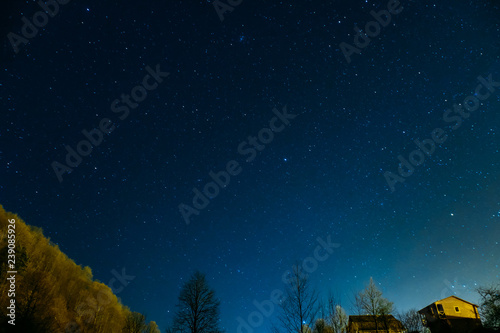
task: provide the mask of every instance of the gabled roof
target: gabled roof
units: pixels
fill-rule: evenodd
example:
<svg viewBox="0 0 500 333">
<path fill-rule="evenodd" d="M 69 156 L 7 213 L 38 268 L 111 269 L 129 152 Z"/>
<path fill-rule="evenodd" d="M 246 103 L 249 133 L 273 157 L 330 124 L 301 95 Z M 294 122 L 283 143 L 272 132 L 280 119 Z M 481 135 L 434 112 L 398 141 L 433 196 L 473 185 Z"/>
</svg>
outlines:
<svg viewBox="0 0 500 333">
<path fill-rule="evenodd" d="M 455 296 L 450 296 L 441 300 L 435 302 L 439 302 L 450 298 L 454 298 L 466 303 L 473 305 L 477 307 L 479 306 L 475 304 L 467 301 Z"/>
<path fill-rule="evenodd" d="M 478 307 L 479 306 L 475 304 L 467 301 L 455 296 L 451 296 L 444 298 L 445 299 L 438 300 L 430 304 L 423 308 L 418 311 L 419 312 L 423 310 L 429 306 L 436 303 L 441 302 L 448 299 L 453 298 L 463 302 L 466 303 L 470 304 L 476 307 Z"/>
<path fill-rule="evenodd" d="M 382 315 L 378 316 L 368 315 L 351 315 L 349 318 L 348 326 L 355 325 L 363 330 L 375 330 L 375 317 L 377 317 L 379 323 L 387 322 L 388 326 L 392 329 L 403 329 L 403 326 L 400 321 L 395 318 L 391 315 Z"/>
</svg>

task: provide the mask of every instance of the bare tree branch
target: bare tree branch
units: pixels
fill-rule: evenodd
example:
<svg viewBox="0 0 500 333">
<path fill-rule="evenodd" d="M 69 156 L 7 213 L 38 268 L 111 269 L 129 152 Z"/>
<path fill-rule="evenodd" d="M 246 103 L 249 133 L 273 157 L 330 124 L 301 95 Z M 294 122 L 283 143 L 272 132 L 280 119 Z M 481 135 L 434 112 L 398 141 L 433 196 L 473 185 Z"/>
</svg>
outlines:
<svg viewBox="0 0 500 333">
<path fill-rule="evenodd" d="M 318 293 L 312 289 L 306 275 L 302 272 L 299 264 L 295 264 L 291 273 L 288 279 L 289 283 L 286 290 L 285 297 L 280 304 L 282 311 L 278 318 L 280 326 L 273 329 L 276 331 L 290 333 L 306 333 L 314 324 L 318 311 Z"/>
<path fill-rule="evenodd" d="M 178 309 L 174 318 L 172 327 L 168 328 L 166 332 L 173 333 L 221 333 L 222 331 L 219 327 L 219 310 L 220 302 L 215 298 L 215 293 L 208 285 L 203 274 L 196 272 L 191 278 L 183 287 L 179 296 L 179 302 L 177 306 Z"/>
</svg>

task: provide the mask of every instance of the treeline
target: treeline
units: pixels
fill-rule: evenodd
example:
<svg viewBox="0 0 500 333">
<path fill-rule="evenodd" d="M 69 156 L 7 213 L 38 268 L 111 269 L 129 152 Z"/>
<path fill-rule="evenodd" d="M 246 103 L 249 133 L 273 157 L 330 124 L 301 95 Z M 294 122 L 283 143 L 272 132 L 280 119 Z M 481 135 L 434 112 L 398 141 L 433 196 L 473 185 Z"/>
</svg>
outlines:
<svg viewBox="0 0 500 333">
<path fill-rule="evenodd" d="M 161 333 L 154 321 L 147 323 L 144 315 L 132 311 L 121 303 L 110 287 L 93 279 L 91 269 L 77 265 L 44 236 L 41 229 L 26 225 L 17 215 L 7 212 L 0 204 L 0 307 L 3 311 L 0 321 L 0 332 L 39 333 Z M 259 311 L 254 311 L 246 318 L 238 317 L 237 333 L 253 333 L 262 329 L 265 317 L 274 316 L 270 333 L 346 333 L 349 317 L 340 302 L 340 297 L 331 294 L 324 298 L 319 295 L 297 263 L 285 277 L 285 287 L 278 293 L 274 292 L 270 300 L 259 303 Z M 184 283 L 178 298 L 177 310 L 171 323 L 165 333 L 223 333 L 220 317 L 220 301 L 202 273 L 196 272 Z M 392 315 L 397 318 L 408 332 L 425 332 L 420 316 L 415 309 L 402 312 L 396 311 L 392 303 L 384 297 L 371 278 L 365 289 L 353 294 L 351 313 L 358 315 L 368 315 L 373 318 L 374 330 L 398 329 L 389 320 Z M 500 329 L 500 286 L 478 288 L 482 300 L 480 310 L 484 328 Z M 15 317 L 10 313 L 5 314 L 12 300 L 15 293 Z M 16 274 L 9 274 L 10 270 L 17 270 Z M 15 252 L 15 263 L 11 261 Z M 15 325 L 8 324 L 14 319 Z"/>
<path fill-rule="evenodd" d="M 307 274 L 302 271 L 302 267 L 296 263 L 286 279 L 284 295 L 276 302 L 278 306 L 277 320 L 272 327 L 272 333 L 346 333 L 348 329 L 349 317 L 340 302 L 340 298 L 331 292 L 324 300 L 312 286 Z M 355 319 L 363 321 L 363 325 L 369 323 L 370 330 L 375 332 L 394 331 L 405 331 L 409 333 L 430 333 L 429 329 L 424 326 L 417 309 L 411 309 L 404 311 L 396 310 L 394 303 L 385 298 L 371 277 L 369 282 L 363 290 L 353 293 L 350 308 L 353 315 L 364 317 Z M 483 328 L 477 332 L 500 332 L 500 285 L 486 287 L 481 287 L 476 290 L 480 296 L 481 301 L 479 310 Z M 258 326 L 259 322 L 249 316 L 247 321 L 240 321 L 239 333 L 254 333 Z M 353 321 L 353 326 L 359 325 Z"/>
<path fill-rule="evenodd" d="M 67 333 L 161 333 L 154 321 L 147 323 L 144 315 L 134 312 L 124 306 L 108 286 L 94 279 L 90 267 L 80 267 L 47 238 L 43 234 L 41 229 L 28 225 L 15 214 L 8 212 L 0 205 L 0 256 L 1 260 L 0 287 L 0 307 L 2 311 L 0 322 L 1 332 L 44 333 L 62 332 Z M 15 311 L 6 312 L 13 299 L 15 299 Z M 18 273 L 8 274 L 14 270 Z M 15 262 L 9 261 L 14 259 L 15 250 Z M 15 238 L 15 249 L 13 246 Z"/>
<path fill-rule="evenodd" d="M 331 292 L 324 300 L 312 286 L 307 274 L 303 272 L 302 267 L 296 263 L 287 276 L 284 291 L 280 297 L 273 300 L 278 306 L 277 320 L 272 326 L 271 333 L 347 333 L 350 318 L 340 303 L 340 298 Z M 405 311 L 399 311 L 394 307 L 394 303 L 385 298 L 371 277 L 364 290 L 353 293 L 350 307 L 352 314 L 359 317 L 353 319 L 353 329 L 357 330 L 358 325 L 367 325 L 369 331 L 379 332 L 396 331 L 405 331 L 409 333 L 431 333 L 429 328 L 425 327 L 417 310 L 413 308 Z M 481 300 L 479 311 L 483 328 L 475 332 L 500 332 L 500 285 L 487 287 L 481 287 L 476 290 L 480 296 Z M 262 321 L 263 316 L 250 315 L 246 320 L 241 320 L 238 329 L 238 333 L 254 333 Z M 273 308 L 270 301 L 266 301 L 268 310 Z M 260 306 L 260 310 L 265 310 L 264 301 Z"/>
<path fill-rule="evenodd" d="M 324 298 L 313 288 L 307 274 L 303 272 L 302 267 L 296 263 L 286 277 L 285 290 L 277 302 L 278 307 L 277 320 L 272 326 L 271 333 L 346 333 L 348 329 L 349 316 L 340 301 L 340 297 L 331 292 Z M 382 291 L 378 288 L 371 277 L 367 286 L 362 290 L 353 294 L 351 310 L 354 314 L 366 316 L 364 322 L 370 322 L 370 330 L 376 332 L 391 331 L 425 332 L 417 310 L 413 309 L 402 312 L 396 312 L 393 302 L 383 297 Z M 256 328 L 250 320 L 246 322 L 242 322 L 239 331 L 251 333 Z M 394 317 L 400 321 L 395 321 Z"/>
</svg>

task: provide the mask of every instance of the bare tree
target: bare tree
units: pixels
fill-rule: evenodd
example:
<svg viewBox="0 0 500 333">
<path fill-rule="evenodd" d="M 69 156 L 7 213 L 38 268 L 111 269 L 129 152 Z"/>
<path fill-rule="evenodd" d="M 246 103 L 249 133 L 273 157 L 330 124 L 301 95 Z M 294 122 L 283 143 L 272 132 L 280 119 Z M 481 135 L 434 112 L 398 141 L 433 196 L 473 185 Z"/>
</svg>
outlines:
<svg viewBox="0 0 500 333">
<path fill-rule="evenodd" d="M 332 293 L 330 293 L 327 300 L 326 308 L 327 312 L 325 317 L 327 325 L 330 327 L 333 333 L 345 333 L 347 330 L 348 321 L 348 317 L 345 311 L 341 306 L 339 298 Z"/>
<path fill-rule="evenodd" d="M 295 333 L 306 333 L 310 331 L 314 324 L 318 310 L 318 296 L 317 292 L 313 290 L 307 277 L 301 270 L 299 264 L 295 264 L 291 272 L 288 277 L 288 284 L 284 298 L 280 304 L 282 312 L 278 317 L 279 327 L 273 329 L 274 332 Z"/>
<path fill-rule="evenodd" d="M 483 319 L 483 326 L 487 328 L 500 329 L 500 287 L 481 287 L 477 289 L 477 291 L 481 297 L 481 303 L 480 312 Z"/>
<path fill-rule="evenodd" d="M 368 315 L 373 316 L 377 333 L 379 329 L 387 329 L 388 324 L 387 321 L 387 317 L 393 310 L 393 303 L 382 297 L 382 293 L 375 284 L 372 277 L 366 288 L 355 295 L 355 301 L 354 306 L 358 313 L 362 315 Z"/>
<path fill-rule="evenodd" d="M 382 297 L 382 293 L 375 284 L 372 277 L 367 287 L 362 291 L 355 295 L 355 306 L 360 314 L 371 315 L 386 315 L 391 313 L 393 309 L 393 303 L 388 301 L 386 298 Z"/>
<path fill-rule="evenodd" d="M 203 274 L 197 271 L 183 287 L 179 296 L 177 308 L 172 327 L 168 328 L 166 332 L 177 333 L 221 333 L 222 331 L 219 327 L 220 323 L 219 310 L 220 302 L 216 299 L 214 290 L 210 289 Z"/>
<path fill-rule="evenodd" d="M 423 332 L 424 328 L 421 317 L 416 309 L 412 309 L 399 313 L 396 314 L 396 318 L 401 322 L 407 331 L 409 333 L 419 332 Z"/>
</svg>

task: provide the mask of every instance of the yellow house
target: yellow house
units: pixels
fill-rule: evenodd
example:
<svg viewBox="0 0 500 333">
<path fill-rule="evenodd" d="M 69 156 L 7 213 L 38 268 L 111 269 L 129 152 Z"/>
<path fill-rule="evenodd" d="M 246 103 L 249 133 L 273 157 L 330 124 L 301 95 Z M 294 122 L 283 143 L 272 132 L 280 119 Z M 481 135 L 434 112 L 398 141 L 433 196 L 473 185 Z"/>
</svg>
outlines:
<svg viewBox="0 0 500 333">
<path fill-rule="evenodd" d="M 478 311 L 478 306 L 455 296 L 451 296 L 437 301 L 418 311 L 422 318 L 423 324 L 430 329 L 432 333 L 450 332 L 457 333 L 467 333 L 482 327 Z"/>
</svg>

